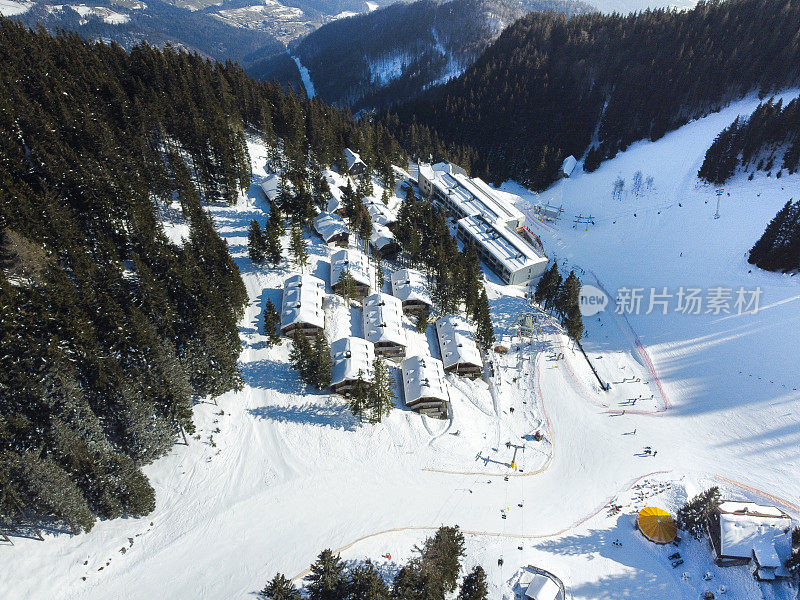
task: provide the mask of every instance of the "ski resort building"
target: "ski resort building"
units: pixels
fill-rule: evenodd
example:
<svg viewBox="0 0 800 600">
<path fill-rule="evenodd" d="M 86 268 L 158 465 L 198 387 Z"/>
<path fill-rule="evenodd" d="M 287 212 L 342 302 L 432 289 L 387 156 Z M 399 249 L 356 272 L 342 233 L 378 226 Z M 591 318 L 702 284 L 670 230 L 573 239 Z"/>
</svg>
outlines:
<svg viewBox="0 0 800 600">
<path fill-rule="evenodd" d="M 422 274 L 418 271 L 407 269 L 401 269 L 392 273 L 391 278 L 391 285 L 393 295 L 400 300 L 404 311 L 408 313 L 418 312 L 432 307 L 431 297 L 425 280 Z"/>
<path fill-rule="evenodd" d="M 449 401 L 444 369 L 442 361 L 428 356 L 415 356 L 404 359 L 401 365 L 405 404 L 410 408 L 422 414 L 443 419 L 447 417 Z"/>
<path fill-rule="evenodd" d="M 364 198 L 362 201 L 365 205 L 370 215 L 373 224 L 378 224 L 389 227 L 397 221 L 397 217 L 394 211 L 393 211 L 386 205 L 382 201 L 371 198 Z"/>
<path fill-rule="evenodd" d="M 562 600 L 560 588 L 557 583 L 545 575 L 540 573 L 535 573 L 531 582 L 526 589 L 525 594 L 526 598 L 530 600 Z"/>
<path fill-rule="evenodd" d="M 503 195 L 498 194 L 493 188 L 480 179 L 467 177 L 463 170 L 455 171 L 449 162 L 431 166 L 422 164 L 419 170 L 419 184 L 421 193 L 424 197 L 434 199 L 441 205 L 456 219 L 472 216 L 481 216 L 491 223 L 497 223 L 515 230 L 524 224 L 524 215 Z M 447 170 L 442 169 L 442 165 L 447 165 Z"/>
<path fill-rule="evenodd" d="M 367 168 L 366 164 L 363 162 L 358 154 L 346 147 L 345 151 L 345 155 L 347 163 L 348 172 L 352 175 L 360 175 L 366 172 Z"/>
<path fill-rule="evenodd" d="M 293 336 L 297 330 L 301 330 L 308 336 L 322 335 L 324 331 L 324 320 L 323 299 L 325 295 L 325 283 L 319 278 L 304 274 L 298 274 L 287 278 L 284 284 L 281 311 L 281 333 L 286 336 Z"/>
<path fill-rule="evenodd" d="M 482 261 L 498 274 L 505 283 L 518 285 L 525 284 L 538 277 L 546 270 L 548 258 L 538 253 L 518 235 L 508 229 L 490 221 L 479 215 L 461 218 L 457 223 L 456 237 L 465 244 L 473 242 Z"/>
<path fill-rule="evenodd" d="M 332 289 L 337 293 L 341 293 L 340 279 L 344 272 L 347 270 L 355 281 L 355 296 L 358 298 L 363 298 L 369 294 L 371 282 L 367 256 L 357 250 L 349 249 L 343 249 L 335 252 L 331 256 L 331 277 L 330 281 Z"/>
<path fill-rule="evenodd" d="M 374 344 L 374 351 L 376 355 L 391 358 L 401 358 L 405 356 L 406 343 L 406 337 L 402 322 L 402 304 L 399 299 L 391 295 L 379 292 L 366 297 L 363 302 L 363 315 L 364 335 L 365 339 Z"/>
<path fill-rule="evenodd" d="M 374 347 L 372 343 L 364 339 L 356 337 L 345 337 L 334 341 L 331 345 L 331 352 L 333 364 L 331 371 L 331 389 L 336 393 L 348 396 L 359 376 L 366 381 L 371 381 L 373 373 L 373 362 L 375 358 Z"/>
<path fill-rule="evenodd" d="M 721 566 L 750 565 L 754 575 L 761 581 L 772 580 L 790 575 L 784 564 L 791 555 L 791 538 L 792 520 L 790 516 L 776 507 L 744 502 L 725 501 L 721 503 L 708 519 L 708 529 L 717 564 Z"/>
<path fill-rule="evenodd" d="M 474 332 L 471 326 L 462 318 L 456 315 L 447 315 L 436 321 L 436 332 L 444 369 L 447 372 L 474 378 L 480 376 L 483 368 L 482 358 L 474 339 Z"/>
<path fill-rule="evenodd" d="M 338 246 L 347 247 L 349 242 L 349 229 L 342 217 L 334 213 L 326 212 L 322 212 L 314 219 L 313 224 L 314 228 L 327 244 L 333 243 Z"/>
<path fill-rule="evenodd" d="M 399 253 L 401 248 L 395 237 L 394 233 L 389 228 L 374 222 L 371 238 L 370 236 L 370 245 L 374 248 L 379 250 L 382 257 L 391 257 Z"/>
</svg>

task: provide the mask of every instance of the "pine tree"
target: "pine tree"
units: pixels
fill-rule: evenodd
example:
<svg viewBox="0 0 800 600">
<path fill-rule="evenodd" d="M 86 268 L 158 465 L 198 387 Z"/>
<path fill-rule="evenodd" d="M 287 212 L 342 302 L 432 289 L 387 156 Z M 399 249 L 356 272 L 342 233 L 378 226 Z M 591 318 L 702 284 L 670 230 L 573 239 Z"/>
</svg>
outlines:
<svg viewBox="0 0 800 600">
<path fill-rule="evenodd" d="M 382 357 L 378 356 L 373 360 L 373 376 L 371 384 L 369 387 L 367 403 L 369 408 L 370 414 L 369 418 L 371 423 L 381 422 L 384 416 L 388 416 L 394 407 L 392 386 L 386 362 Z"/>
<path fill-rule="evenodd" d="M 337 291 L 344 299 L 346 305 L 349 305 L 350 301 L 356 297 L 357 289 L 356 282 L 349 270 L 345 269 L 341 273 L 337 286 Z"/>
<path fill-rule="evenodd" d="M 429 324 L 428 319 L 429 321 L 430 311 L 427 306 L 423 306 L 418 312 L 415 323 L 415 328 L 418 333 L 425 333 Z"/>
<path fill-rule="evenodd" d="M 248 253 L 251 261 L 257 265 L 263 263 L 265 259 L 266 243 L 265 237 L 259 224 L 256 220 L 252 220 L 250 226 L 248 236 Z"/>
<path fill-rule="evenodd" d="M 349 395 L 349 402 L 352 414 L 362 420 L 369 407 L 370 390 L 371 384 L 365 379 L 365 373 L 360 369 L 357 374 L 357 377 L 352 386 Z"/>
<path fill-rule="evenodd" d="M 264 313 L 264 333 L 268 336 L 269 344 L 274 344 L 279 345 L 282 340 L 278 330 L 280 326 L 281 322 L 280 316 L 276 308 L 271 299 L 268 298 Z"/>
<path fill-rule="evenodd" d="M 676 523 L 679 528 L 690 533 L 696 539 L 700 539 L 705 529 L 707 520 L 713 512 L 719 505 L 721 501 L 721 495 L 718 487 L 712 487 L 686 502 L 684 506 L 678 510 L 676 517 Z"/>
<path fill-rule="evenodd" d="M 340 560 L 339 555 L 335 555 L 329 548 L 321 552 L 314 564 L 311 565 L 310 574 L 306 576 L 308 596 L 309 600 L 344 600 L 347 596 L 347 582 L 344 570 L 344 563 Z"/>
<path fill-rule="evenodd" d="M 347 586 L 347 596 L 348 600 L 389 600 L 391 596 L 390 591 L 388 587 L 371 561 L 367 560 L 364 564 L 358 566 L 351 570 L 348 577 Z"/>
<path fill-rule="evenodd" d="M 276 204 L 273 208 L 270 213 L 265 229 L 264 241 L 265 257 L 273 267 L 279 264 L 283 253 L 283 249 L 281 241 L 281 237 L 283 230 L 282 218 Z"/>
<path fill-rule="evenodd" d="M 486 580 L 486 575 L 484 569 L 480 566 L 476 566 L 463 580 L 458 596 L 458 600 L 487 600 L 488 596 L 488 588 Z"/>
<path fill-rule="evenodd" d="M 477 323 L 476 340 L 481 347 L 488 349 L 494 344 L 495 338 L 486 290 L 483 289 L 479 298 L 477 308 Z"/>
<path fill-rule="evenodd" d="M 302 380 L 308 384 L 313 384 L 313 350 L 310 342 L 305 332 L 301 329 L 295 329 L 289 360 L 294 369 L 298 371 Z"/>
<path fill-rule="evenodd" d="M 299 226 L 297 224 L 293 224 L 290 233 L 290 249 L 295 263 L 303 273 L 303 271 L 308 262 L 308 254 L 306 246 L 306 241 Z"/>
<path fill-rule="evenodd" d="M 267 600 L 301 600 L 302 596 L 299 591 L 293 585 L 291 581 L 279 572 L 263 589 L 259 594 Z"/>
<path fill-rule="evenodd" d="M 319 335 L 315 341 L 313 348 L 313 384 L 320 391 L 325 390 L 331 386 L 331 372 L 333 364 L 330 347 L 324 335 Z"/>
<path fill-rule="evenodd" d="M 563 318 L 563 323 L 569 338 L 576 341 L 579 341 L 583 335 L 584 329 L 584 325 L 582 319 L 582 315 L 578 306 L 573 306 L 568 307 L 566 315 Z"/>
<path fill-rule="evenodd" d="M 579 308 L 580 302 L 580 281 L 573 270 L 566 279 L 558 292 L 554 306 L 557 312 L 563 316 L 567 315 L 575 308 Z"/>
</svg>

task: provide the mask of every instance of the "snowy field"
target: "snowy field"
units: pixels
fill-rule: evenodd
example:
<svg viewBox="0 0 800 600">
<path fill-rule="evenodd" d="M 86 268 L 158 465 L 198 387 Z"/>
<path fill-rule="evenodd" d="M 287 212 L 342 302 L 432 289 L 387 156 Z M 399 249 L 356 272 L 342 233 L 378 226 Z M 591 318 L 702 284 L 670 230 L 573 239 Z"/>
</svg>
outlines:
<svg viewBox="0 0 800 600">
<path fill-rule="evenodd" d="M 753 315 L 615 314 L 611 308 L 587 320 L 586 355 L 612 390 L 604 393 L 585 360 L 548 317 L 538 313 L 535 339 L 520 339 L 516 326 L 519 315 L 530 310 L 522 289 L 505 286 L 487 271 L 488 287 L 496 331 L 510 352 L 492 356 L 496 373 L 490 382 L 450 379 L 453 420 L 428 420 L 399 406 L 382 425 L 359 425 L 340 397 L 306 392 L 288 362 L 288 344 L 267 348 L 260 315 L 268 298 L 279 305 L 281 283 L 292 270 L 288 265 L 274 273 L 251 265 L 245 242 L 250 219 L 266 219 L 267 206 L 256 185 L 236 207 L 212 206 L 215 221 L 241 269 L 251 300 L 241 325 L 243 390 L 195 407 L 198 437 L 145 469 L 157 491 L 157 509 L 150 517 L 98 523 L 89 535 L 52 534 L 46 543 L 20 537 L 1 547 L 0 587 L 5 597 L 61 599 L 250 598 L 279 570 L 291 577 L 302 573 L 322 548 L 340 549 L 348 562 L 373 558 L 390 577 L 417 544 L 440 524 L 459 524 L 467 539 L 466 570 L 479 563 L 487 569 L 491 598 L 512 600 L 530 576 L 527 565 L 548 569 L 562 578 L 572 599 L 693 600 L 724 585 L 728 598 L 796 598 L 789 584 L 757 584 L 744 567 L 722 569 L 714 566 L 707 543 L 684 539 L 679 549 L 686 563 L 674 570 L 666 557 L 677 549 L 648 544 L 633 527 L 636 511 L 649 503 L 674 512 L 687 498 L 711 485 L 720 485 L 726 497 L 774 502 L 798 518 L 800 422 L 797 364 L 800 287 L 793 277 L 751 271 L 744 255 L 785 200 L 800 193 L 800 176 L 740 178 L 725 187 L 719 219 L 714 219 L 716 189 L 697 184 L 696 171 L 711 140 L 739 114 L 750 113 L 758 101 L 750 98 L 650 143 L 636 144 L 592 174 L 579 173 L 540 196 L 565 207 L 557 224 L 530 224 L 563 269 L 577 268 L 583 280 L 615 293 L 620 287 L 762 287 L 761 311 Z M 330 337 L 360 332 L 360 310 L 330 296 L 325 304 Z M 311 272 L 327 281 L 329 248 L 310 236 Z M 412 350 L 437 356 L 435 333 L 416 334 L 406 322 Z M 255 184 L 265 178 L 266 149 L 251 143 Z M 520 473 L 507 468 L 513 452 L 505 442 L 526 443 Z M 630 183 L 636 170 L 653 179 L 650 190 L 633 195 Z M 596 224 L 573 230 L 573 214 L 593 214 Z M 611 198 L 612 182 L 620 176 L 628 182 L 620 200 Z M 534 202 L 538 197 L 510 183 L 504 188 Z M 537 430 L 545 434 L 541 443 L 528 439 Z M 171 238 L 180 243 L 182 232 L 172 227 Z M 657 455 L 644 455 L 643 447 L 652 445 Z"/>
<path fill-rule="evenodd" d="M 12 0 L 0 0 L 0 15 L 7 17 L 17 16 L 23 14 L 29 10 L 36 3 L 32 2 Z"/>
</svg>

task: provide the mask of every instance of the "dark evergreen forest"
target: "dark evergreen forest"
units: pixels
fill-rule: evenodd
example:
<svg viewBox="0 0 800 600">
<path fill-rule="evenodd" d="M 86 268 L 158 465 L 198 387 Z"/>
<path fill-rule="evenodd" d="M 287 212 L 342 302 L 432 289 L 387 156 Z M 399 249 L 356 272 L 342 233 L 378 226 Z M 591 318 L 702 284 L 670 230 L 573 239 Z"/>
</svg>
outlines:
<svg viewBox="0 0 800 600">
<path fill-rule="evenodd" d="M 250 163 L 244 134 L 256 132 L 282 147 L 300 194 L 308 165 L 342 162 L 344 146 L 356 147 L 370 162 L 401 151 L 385 130 L 365 120 L 358 124 L 349 114 L 284 93 L 280 87 L 250 80 L 237 65 L 214 63 L 195 55 L 141 45 L 127 53 L 119 46 L 83 41 L 77 34 L 50 35 L 4 19 L 0 23 L 0 339 L 0 516 L 4 523 L 48 522 L 77 531 L 90 529 L 95 519 L 147 514 L 154 508 L 154 491 L 139 468 L 169 450 L 183 432 L 192 433 L 192 402 L 199 397 L 216 396 L 241 385 L 236 363 L 241 348 L 237 328 L 247 297 L 241 277 L 203 204 L 234 201 L 250 184 Z M 169 242 L 160 224 L 161 209 L 177 200 L 191 232 L 181 246 Z M 294 199 L 287 198 L 283 208 L 292 213 Z"/>
<path fill-rule="evenodd" d="M 797 172 L 800 161 L 800 100 L 795 99 L 783 106 L 781 101 L 776 102 L 771 99 L 758 107 L 749 118 L 743 120 L 737 119 L 727 128 L 721 132 L 707 152 L 698 176 L 711 183 L 722 184 L 732 177 L 739 168 L 750 171 L 764 171 L 771 175 L 774 169 L 776 177 L 781 177 L 784 169 L 790 174 Z"/>
<path fill-rule="evenodd" d="M 455 145 L 462 148 L 453 154 L 468 161 L 472 172 L 496 182 L 512 177 L 538 190 L 552 182 L 564 157 L 585 155 L 588 171 L 640 139 L 656 140 L 666 133 L 755 89 L 764 96 L 797 82 L 800 71 L 800 0 L 732 0 L 701 2 L 691 11 L 656 10 L 627 16 L 591 14 L 571 17 L 546 13 L 531 13 L 508 28 L 463 76 L 399 107 L 384 119 L 409 151 L 424 157 L 445 158 Z"/>
</svg>

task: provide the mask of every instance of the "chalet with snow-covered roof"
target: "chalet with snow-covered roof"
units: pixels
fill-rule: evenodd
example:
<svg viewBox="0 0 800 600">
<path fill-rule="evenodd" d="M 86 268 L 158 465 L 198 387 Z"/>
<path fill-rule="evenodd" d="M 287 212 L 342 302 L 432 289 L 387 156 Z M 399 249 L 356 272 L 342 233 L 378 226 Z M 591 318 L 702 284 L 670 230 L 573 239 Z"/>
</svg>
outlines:
<svg viewBox="0 0 800 600">
<path fill-rule="evenodd" d="M 342 217 L 334 213 L 326 212 L 322 212 L 314 219 L 313 224 L 314 228 L 327 244 L 333 243 L 338 246 L 347 247 L 349 242 L 349 229 Z"/>
<path fill-rule="evenodd" d="M 506 284 L 521 285 L 526 284 L 541 275 L 547 268 L 548 258 L 538 252 L 520 236 L 503 226 L 493 223 L 478 215 L 474 215 L 458 220 L 456 237 L 465 244 L 474 243 L 479 256 Z"/>
<path fill-rule="evenodd" d="M 419 271 L 408 269 L 401 269 L 391 274 L 391 282 L 392 292 L 394 296 L 400 299 L 404 311 L 408 313 L 413 313 L 432 308 L 432 302 L 429 290 L 424 277 Z"/>
<path fill-rule="evenodd" d="M 374 351 L 376 355 L 391 358 L 401 358 L 405 356 L 406 344 L 406 337 L 402 322 L 402 304 L 400 300 L 391 295 L 379 292 L 366 297 L 363 302 L 363 322 L 365 339 L 374 344 Z"/>
<path fill-rule="evenodd" d="M 334 392 L 347 396 L 349 395 L 354 385 L 360 377 L 365 381 L 371 381 L 373 374 L 373 362 L 375 358 L 374 345 L 365 339 L 356 337 L 345 337 L 334 341 L 331 345 L 331 352 L 333 364 L 331 371 L 331 387 Z"/>
<path fill-rule="evenodd" d="M 344 152 L 347 164 L 348 173 L 351 175 L 361 175 L 367 171 L 367 166 L 361 159 L 358 153 L 346 148 Z"/>
<path fill-rule="evenodd" d="M 784 564 L 791 555 L 791 538 L 792 518 L 779 508 L 747 502 L 724 501 L 708 517 L 708 529 L 717 564 L 721 566 L 744 565 L 749 564 L 755 576 L 760 580 L 772 580 L 790 575 Z"/>
<path fill-rule="evenodd" d="M 566 600 L 561 597 L 561 591 L 559 585 L 551 578 L 541 573 L 535 573 L 530 583 L 526 588 L 525 595 L 528 600 Z"/>
<path fill-rule="evenodd" d="M 301 330 L 308 336 L 322 335 L 324 331 L 324 320 L 323 299 L 325 295 L 325 283 L 320 279 L 311 275 L 303 274 L 298 274 L 285 279 L 281 310 L 281 333 L 286 336 L 293 336 L 297 330 Z"/>
<path fill-rule="evenodd" d="M 370 240 L 371 247 L 380 251 L 380 255 L 385 258 L 395 256 L 400 252 L 401 248 L 395 237 L 394 233 L 387 227 L 373 222 L 373 228 Z"/>
<path fill-rule="evenodd" d="M 363 198 L 362 201 L 366 207 L 370 215 L 373 224 L 379 224 L 383 226 L 389 227 L 398 221 L 396 213 L 380 200 L 377 200 L 373 198 Z"/>
<path fill-rule="evenodd" d="M 441 418 L 446 418 L 448 413 L 449 397 L 443 364 L 440 360 L 427 356 L 415 356 L 404 359 L 401 364 L 405 404 L 413 410 L 432 417 Z"/>
<path fill-rule="evenodd" d="M 276 174 L 270 174 L 261 182 L 260 186 L 264 194 L 271 203 L 279 197 L 280 191 L 280 177 Z"/>
<path fill-rule="evenodd" d="M 332 289 L 337 293 L 341 293 L 341 287 L 340 282 L 342 274 L 346 271 L 350 273 L 355 282 L 355 297 L 360 298 L 367 296 L 370 292 L 371 280 L 368 259 L 363 253 L 353 249 L 343 249 L 335 252 L 331 256 L 331 277 L 330 281 Z"/>
<path fill-rule="evenodd" d="M 482 358 L 475 341 L 473 328 L 464 319 L 457 315 L 448 315 L 436 320 L 436 330 L 441 357 L 445 371 L 469 377 L 473 379 L 481 375 L 483 368 Z"/>
</svg>

